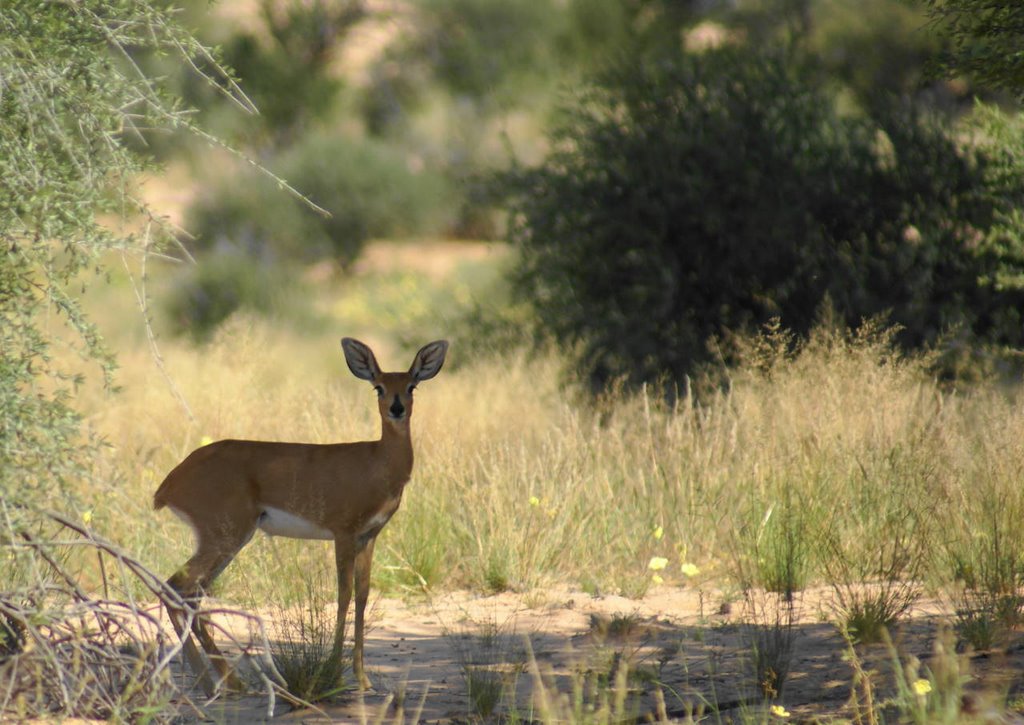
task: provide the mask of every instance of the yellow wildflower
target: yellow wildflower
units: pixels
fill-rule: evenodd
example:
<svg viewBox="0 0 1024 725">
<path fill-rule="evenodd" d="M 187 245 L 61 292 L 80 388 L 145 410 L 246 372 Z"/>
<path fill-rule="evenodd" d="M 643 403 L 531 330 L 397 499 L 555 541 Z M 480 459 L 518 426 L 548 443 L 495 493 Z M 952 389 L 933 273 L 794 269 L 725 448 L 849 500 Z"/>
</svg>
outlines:
<svg viewBox="0 0 1024 725">
<path fill-rule="evenodd" d="M 664 583 L 664 582 L 663 578 L 659 575 L 658 574 L 654 574 L 653 576 L 652 574 L 652 583 L 655 585 L 660 585 Z"/>
<path fill-rule="evenodd" d="M 681 571 L 685 576 L 690 577 L 695 576 L 700 573 L 699 569 L 695 564 L 687 562 L 681 565 Z"/>
<path fill-rule="evenodd" d="M 658 525 L 652 532 L 654 539 L 659 541 L 663 538 L 664 532 L 662 525 Z"/>
<path fill-rule="evenodd" d="M 777 717 L 782 718 L 788 718 L 791 714 L 781 705 L 771 705 L 770 710 L 771 714 Z"/>
<path fill-rule="evenodd" d="M 668 562 L 667 558 L 655 556 L 651 558 L 649 563 L 648 568 L 653 571 L 658 571 L 662 570 L 667 566 Z"/>
<path fill-rule="evenodd" d="M 538 507 L 540 504 L 540 499 L 536 496 L 529 496 L 529 505 L 533 507 Z"/>
<path fill-rule="evenodd" d="M 929 680 L 920 678 L 913 682 L 912 687 L 913 691 L 919 696 L 924 696 L 932 691 L 932 686 Z"/>
<path fill-rule="evenodd" d="M 88 510 L 83 513 L 82 518 L 84 525 L 88 525 L 91 523 L 93 516 L 92 510 Z"/>
<path fill-rule="evenodd" d="M 213 438 L 207 435 L 203 435 L 200 440 L 200 445 L 201 447 L 209 445 L 214 442 Z"/>
</svg>

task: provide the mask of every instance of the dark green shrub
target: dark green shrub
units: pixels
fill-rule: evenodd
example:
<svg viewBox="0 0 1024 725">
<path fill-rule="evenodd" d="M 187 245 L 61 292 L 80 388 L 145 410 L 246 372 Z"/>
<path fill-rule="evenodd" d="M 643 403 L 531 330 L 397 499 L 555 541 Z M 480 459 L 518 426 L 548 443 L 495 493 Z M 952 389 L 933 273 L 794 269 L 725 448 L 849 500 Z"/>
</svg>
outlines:
<svg viewBox="0 0 1024 725">
<path fill-rule="evenodd" d="M 1024 31 L 1024 4 L 1009 2 L 988 2 L 984 0 L 920 0 L 943 38 L 952 46 L 944 61 L 945 69 L 950 75 L 966 76 L 989 87 L 1006 89 L 1024 100 L 1024 72 L 1021 65 L 1019 52 L 1021 35 Z"/>
<path fill-rule="evenodd" d="M 983 335 L 995 329 L 988 320 L 1024 301 L 1018 290 L 983 282 L 990 270 L 1008 263 L 1019 270 L 1017 259 L 985 243 L 1006 200 L 986 182 L 987 157 L 978 150 L 962 149 L 938 122 L 906 108 L 890 108 L 873 118 L 840 116 L 827 92 L 781 57 L 731 50 L 703 54 L 625 60 L 597 79 L 564 114 L 552 137 L 554 149 L 541 166 L 505 174 L 498 180 L 509 195 L 513 221 L 511 235 L 523 252 L 516 277 L 522 294 L 533 303 L 544 327 L 563 343 L 576 347 L 580 369 L 596 387 L 620 377 L 632 382 L 682 378 L 704 360 L 729 356 L 728 341 L 733 333 L 753 329 L 776 317 L 796 333 L 807 333 L 825 303 L 850 327 L 880 314 L 903 326 L 900 342 L 908 347 L 933 342 L 955 324 Z M 1022 332 L 999 325 L 1000 343 L 1018 344 Z"/>
<path fill-rule="evenodd" d="M 196 265 L 188 270 L 167 299 L 167 312 L 173 328 L 180 333 L 187 333 L 200 342 L 207 340 L 220 324 L 238 310 L 267 314 L 279 306 L 281 292 L 286 286 L 286 270 L 235 250 L 220 250 L 202 256 Z"/>
<path fill-rule="evenodd" d="M 311 218 L 315 211 L 302 206 L 301 202 L 276 187 L 270 179 L 259 173 L 245 171 L 216 182 L 197 198 L 189 209 L 185 227 L 193 237 L 187 244 L 197 253 L 202 254 L 217 250 L 231 250 L 255 255 L 264 254 L 271 249 L 283 249 L 295 254 L 302 251 L 288 248 L 289 241 L 301 238 L 305 226 L 314 223 Z"/>
</svg>

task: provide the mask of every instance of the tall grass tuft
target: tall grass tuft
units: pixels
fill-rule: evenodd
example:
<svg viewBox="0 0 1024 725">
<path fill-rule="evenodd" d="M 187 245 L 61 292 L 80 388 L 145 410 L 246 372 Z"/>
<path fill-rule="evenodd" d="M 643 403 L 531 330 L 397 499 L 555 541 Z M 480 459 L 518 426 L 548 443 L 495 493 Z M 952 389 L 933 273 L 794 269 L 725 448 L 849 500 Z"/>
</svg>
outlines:
<svg viewBox="0 0 1024 725">
<path fill-rule="evenodd" d="M 774 701 L 781 698 L 792 665 L 796 635 L 795 627 L 800 613 L 800 598 L 756 590 L 748 590 L 745 595 L 743 634 L 749 652 L 754 689 L 767 701 Z"/>
<path fill-rule="evenodd" d="M 822 533 L 825 575 L 834 592 L 833 606 L 843 628 L 851 632 L 859 642 L 879 642 L 884 632 L 909 610 L 919 596 L 921 578 L 926 570 L 932 540 L 929 528 L 931 508 L 926 499 L 927 481 L 914 481 L 922 470 L 902 460 L 900 450 L 890 450 L 880 457 L 863 463 L 860 472 L 848 486 L 852 506 L 837 510 L 825 520 L 826 528 Z"/>
<path fill-rule="evenodd" d="M 582 725 L 603 725 L 636 720 L 639 709 L 630 691 L 628 662 L 622 657 L 608 680 L 606 674 L 577 668 L 571 677 L 569 693 L 562 691 L 540 671 L 535 660 L 531 657 L 531 673 L 533 677 L 536 703 L 536 717 L 543 723 L 574 723 Z"/>
<path fill-rule="evenodd" d="M 945 541 L 945 558 L 953 580 L 948 586 L 956 617 L 956 629 L 962 640 L 977 650 L 986 650 L 1005 643 L 1014 629 L 1024 621 L 1024 598 L 1020 594 L 1024 581 L 1024 536 L 1021 532 L 1019 516 L 1024 516 L 1024 497 L 1016 488 L 1007 487 L 990 475 L 979 472 L 970 498 L 962 499 L 961 523 L 950 531 Z"/>
</svg>

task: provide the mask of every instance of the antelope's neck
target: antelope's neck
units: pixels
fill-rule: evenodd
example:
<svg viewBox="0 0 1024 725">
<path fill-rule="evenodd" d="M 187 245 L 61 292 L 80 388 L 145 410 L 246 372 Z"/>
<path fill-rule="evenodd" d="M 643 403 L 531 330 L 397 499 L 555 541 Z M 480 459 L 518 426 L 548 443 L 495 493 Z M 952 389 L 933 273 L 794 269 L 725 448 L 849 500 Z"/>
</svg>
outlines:
<svg viewBox="0 0 1024 725">
<path fill-rule="evenodd" d="M 389 472 L 389 479 L 396 484 L 399 493 L 411 476 L 414 459 L 409 422 L 407 420 L 400 424 L 396 425 L 386 421 L 382 423 L 382 432 L 380 444 Z"/>
</svg>

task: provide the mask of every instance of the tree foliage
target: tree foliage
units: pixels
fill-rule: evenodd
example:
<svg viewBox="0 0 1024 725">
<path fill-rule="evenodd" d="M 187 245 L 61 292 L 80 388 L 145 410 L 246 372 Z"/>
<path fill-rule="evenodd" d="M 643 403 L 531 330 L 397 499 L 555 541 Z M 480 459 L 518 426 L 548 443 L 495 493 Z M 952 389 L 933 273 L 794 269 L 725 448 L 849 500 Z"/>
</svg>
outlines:
<svg viewBox="0 0 1024 725">
<path fill-rule="evenodd" d="M 233 68 L 246 92 L 260 110 L 259 118 L 261 129 L 275 147 L 289 144 L 315 120 L 323 118 L 333 110 L 342 88 L 341 78 L 331 69 L 339 49 L 354 25 L 366 15 L 364 0 L 329 1 L 316 0 L 312 2 L 261 0 L 258 13 L 261 23 L 259 31 L 242 31 L 230 37 L 223 47 L 225 61 Z"/>
<path fill-rule="evenodd" d="M 826 91 L 781 57 L 728 49 L 699 56 L 679 54 L 622 62 L 588 88 L 567 109 L 553 137 L 554 150 L 540 167 L 519 170 L 500 179 L 511 191 L 514 238 L 523 252 L 517 281 L 547 329 L 561 342 L 577 347 L 580 369 L 597 387 L 620 377 L 634 383 L 683 377 L 702 361 L 728 354 L 728 338 L 777 318 L 797 333 L 807 333 L 825 306 L 851 327 L 868 317 L 886 315 L 904 328 L 899 340 L 908 347 L 936 342 L 945 331 L 957 325 L 998 343 L 1020 344 L 1020 287 L 992 283 L 999 270 L 1023 270 L 1019 248 L 993 243 L 1015 201 L 995 185 L 993 159 L 981 148 L 964 146 L 937 120 L 904 105 L 877 110 L 873 117 L 840 115 Z"/>
<path fill-rule="evenodd" d="M 951 42 L 951 48 L 944 61 L 947 71 L 964 74 L 988 87 L 1007 89 L 1024 100 L 1024 5 L 1016 0 L 921 0 L 939 32 Z"/>
<path fill-rule="evenodd" d="M 49 490 L 82 465 L 77 415 L 71 401 L 81 377 L 54 356 L 55 345 L 70 345 L 109 376 L 114 363 L 74 294 L 90 268 L 101 270 L 105 251 L 138 249 L 160 242 L 164 234 L 160 222 L 134 194 L 132 179 L 150 163 L 128 143 L 146 129 L 189 127 L 188 117 L 164 88 L 142 73 L 131 57 L 140 48 L 171 54 L 190 65 L 215 66 L 207 51 L 173 22 L 173 17 L 160 3 L 134 0 L 98 0 L 87 3 L 46 3 L 12 0 L 0 12 L 0 201 L 0 443 L 0 494 Z M 136 217 L 143 231 L 126 235 L 102 219 Z M 64 335 L 54 321 L 60 319 L 72 334 Z"/>
</svg>

